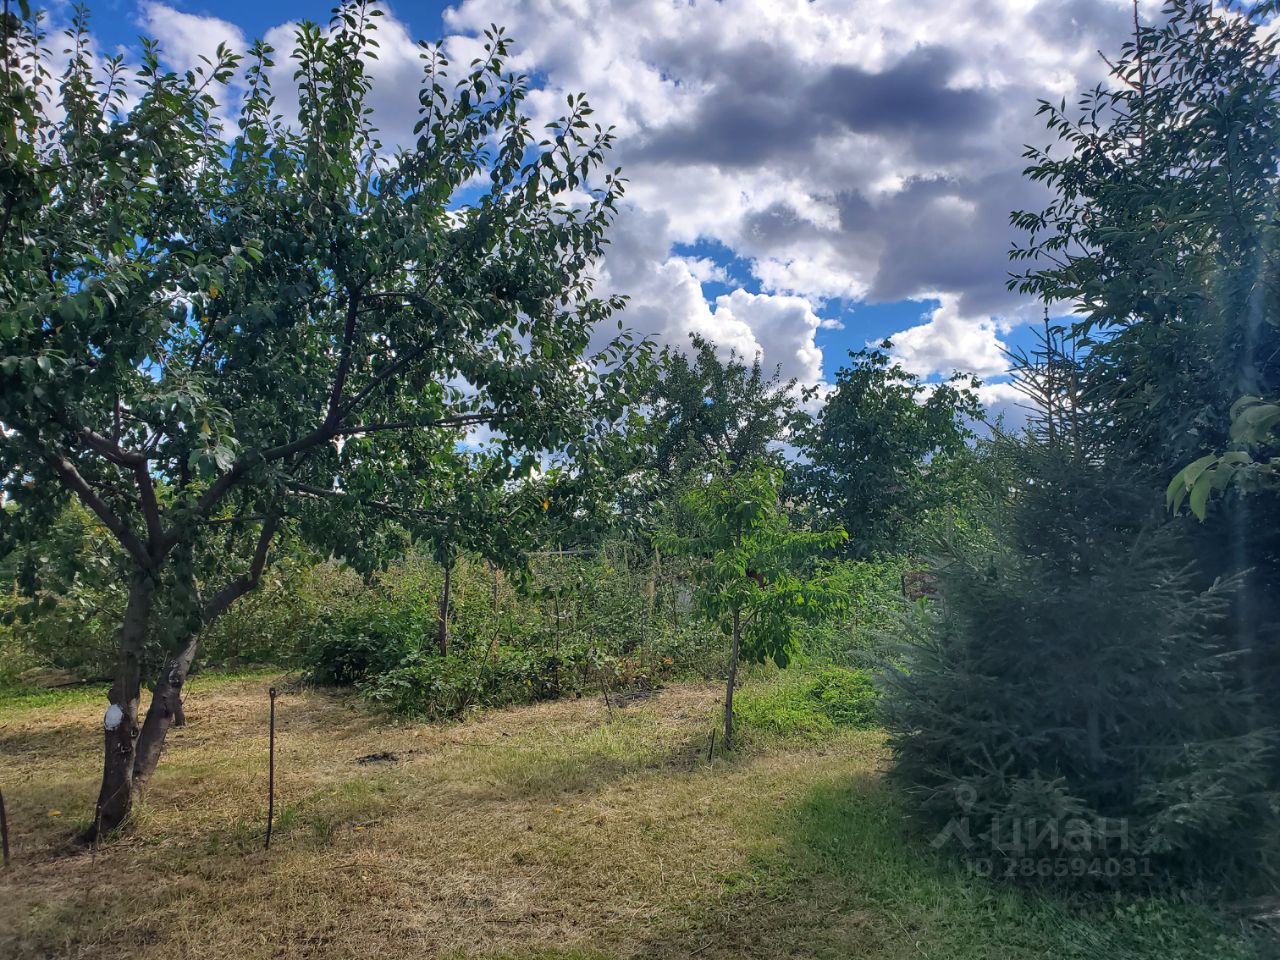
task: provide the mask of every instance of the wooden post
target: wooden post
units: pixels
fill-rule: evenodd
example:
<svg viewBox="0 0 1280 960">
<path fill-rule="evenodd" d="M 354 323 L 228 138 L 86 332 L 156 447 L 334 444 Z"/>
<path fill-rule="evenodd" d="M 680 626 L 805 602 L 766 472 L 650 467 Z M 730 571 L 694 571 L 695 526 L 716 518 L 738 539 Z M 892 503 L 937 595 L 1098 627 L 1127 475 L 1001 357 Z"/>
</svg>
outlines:
<svg viewBox="0 0 1280 960">
<path fill-rule="evenodd" d="M 597 672 L 608 713 L 609 721 L 612 722 L 613 716 L 613 709 L 606 682 L 604 678 L 603 671 L 597 671 Z"/>
</svg>

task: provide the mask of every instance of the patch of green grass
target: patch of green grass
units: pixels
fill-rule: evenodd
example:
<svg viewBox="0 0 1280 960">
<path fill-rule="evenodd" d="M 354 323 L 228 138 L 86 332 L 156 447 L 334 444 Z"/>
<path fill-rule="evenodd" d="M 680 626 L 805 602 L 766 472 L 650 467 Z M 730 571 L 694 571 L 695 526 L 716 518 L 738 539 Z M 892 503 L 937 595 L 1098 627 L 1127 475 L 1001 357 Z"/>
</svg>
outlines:
<svg viewBox="0 0 1280 960">
<path fill-rule="evenodd" d="M 397 798 L 393 784 L 377 779 L 351 779 L 315 790 L 292 802 L 277 802 L 273 826 L 273 837 L 282 840 L 288 836 L 295 844 L 300 840 L 312 850 L 328 846 L 343 831 L 360 832 L 374 825 L 394 810 Z M 224 852 L 244 853 L 262 847 L 265 831 L 265 800 L 258 816 L 238 819 L 219 829 L 211 831 L 206 838 L 206 853 L 212 855 Z"/>
<path fill-rule="evenodd" d="M 48 707 L 75 705 L 105 699 L 109 684 L 88 682 L 71 686 L 47 688 L 21 684 L 0 686 L 0 713 L 4 713 Z M 276 667 L 264 667 L 246 670 L 224 671 L 213 671 L 192 676 L 191 683 L 215 685 L 279 675 L 281 671 Z M 144 708 L 148 696 L 144 690 L 143 697 Z"/>
<path fill-rule="evenodd" d="M 808 890 L 821 890 L 820 909 L 872 918 L 881 947 L 875 956 L 888 958 L 926 956 L 939 960 L 972 960 L 979 957 L 999 957 L 1004 960 L 1117 958 L 1121 960 L 1255 960 L 1262 955 L 1256 944 L 1225 928 L 1207 907 L 1152 897 L 1101 896 L 1070 902 L 1046 893 L 1027 891 L 977 876 L 934 850 L 912 830 L 892 791 L 876 778 L 861 778 L 849 784 L 820 786 L 780 824 L 790 842 L 771 855 Z"/>
<path fill-rule="evenodd" d="M 108 687 L 104 684 L 87 684 L 49 689 L 23 685 L 17 685 L 0 687 L 0 712 L 14 711 L 82 703 L 105 697 Z"/>
<path fill-rule="evenodd" d="M 616 954 L 581 948 L 560 948 L 538 949 L 522 949 L 517 952 L 504 951 L 484 954 L 485 960 L 616 960 Z M 472 949 L 462 951 L 452 951 L 445 955 L 450 960 L 473 960 L 477 955 Z"/>
<path fill-rule="evenodd" d="M 735 697 L 735 719 L 740 729 L 778 736 L 818 736 L 842 728 L 864 729 L 873 726 L 878 693 L 870 677 L 863 671 L 831 666 L 815 671 L 780 672 L 771 678 L 750 681 Z"/>
<path fill-rule="evenodd" d="M 705 762 L 707 735 L 722 688 L 669 686 L 646 700 L 610 710 L 599 697 L 486 712 L 464 724 L 386 725 L 347 700 L 315 689 L 286 696 L 278 736 L 275 835 L 270 852 L 262 849 L 266 808 L 265 691 L 268 682 L 217 685 L 187 739 L 175 739 L 128 835 L 89 858 L 52 855 L 65 844 L 65 823 L 46 819 L 47 808 L 86 809 L 96 783 L 98 736 L 86 731 L 79 773 L 40 737 L 51 730 L 67 741 L 67 719 L 57 707 L 23 721 L 10 737 L 20 782 L 10 820 L 21 830 L 14 867 L 0 873 L 0 955 L 25 958 L 134 956 L 142 960 L 205 955 L 215 943 L 224 955 L 255 960 L 374 955 L 391 960 L 438 956 L 467 960 L 559 960 L 803 958 L 807 960 L 1253 960 L 1274 956 L 1225 927 L 1208 906 L 1134 897 L 1068 901 L 976 877 L 911 828 L 897 794 L 881 777 L 883 732 L 842 727 L 825 712 L 817 673 L 757 673 L 743 687 L 747 700 L 794 697 L 779 690 L 794 686 L 831 725 L 820 736 L 773 739 Z M 386 749 L 400 762 L 355 766 L 356 758 Z M 133 899 L 129 911 L 117 907 L 121 893 Z M 77 709 L 92 727 L 97 710 Z"/>
<path fill-rule="evenodd" d="M 295 804 L 282 806 L 273 830 L 282 834 L 303 829 L 309 831 L 311 839 L 318 845 L 325 845 L 331 842 L 336 833 L 343 829 L 362 830 L 387 813 L 394 806 L 390 786 L 381 780 L 351 779 L 314 793 Z"/>
</svg>

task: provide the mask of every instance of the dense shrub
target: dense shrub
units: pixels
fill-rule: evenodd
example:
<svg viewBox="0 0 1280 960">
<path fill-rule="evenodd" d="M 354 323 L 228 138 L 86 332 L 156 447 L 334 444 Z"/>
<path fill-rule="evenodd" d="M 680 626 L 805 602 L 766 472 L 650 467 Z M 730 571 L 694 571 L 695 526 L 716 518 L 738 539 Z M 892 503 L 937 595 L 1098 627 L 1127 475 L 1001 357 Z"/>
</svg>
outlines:
<svg viewBox="0 0 1280 960">
<path fill-rule="evenodd" d="M 31 653 L 28 648 L 15 638 L 11 629 L 0 626 L 0 688 L 20 686 L 22 676 L 30 670 L 38 668 L 41 664 Z M 4 603 L 0 601 L 0 607 Z"/>
<path fill-rule="evenodd" d="M 694 615 L 680 585 L 682 568 L 666 559 L 664 568 L 635 555 L 634 548 L 612 546 L 593 556 L 551 554 L 536 556 L 526 577 L 512 578 L 480 562 L 461 560 L 453 573 L 449 655 L 440 657 L 436 645 L 440 575 L 435 565 L 416 558 L 382 573 L 370 583 L 333 589 L 334 580 L 298 579 L 294 586 L 306 594 L 326 584 L 325 603 L 311 597 L 291 604 L 308 611 L 302 637 L 288 645 L 311 679 L 318 683 L 356 686 L 364 697 L 398 714 L 431 719 L 453 717 L 472 707 L 507 705 L 651 684 L 659 677 L 722 675 L 725 657 L 722 640 Z"/>
<path fill-rule="evenodd" d="M 453 716 L 471 707 L 504 705 L 651 684 L 661 677 L 706 680 L 725 676 L 725 639 L 694 610 L 688 562 L 672 557 L 655 557 L 632 544 L 607 543 L 597 552 L 535 554 L 525 576 L 498 572 L 482 561 L 463 557 L 454 569 L 449 620 L 450 655 L 440 659 L 435 646 L 442 571 L 426 558 L 411 557 L 366 579 L 338 563 L 298 555 L 276 565 L 266 583 L 232 607 L 202 638 L 200 667 L 219 667 L 269 663 L 302 670 L 314 683 L 357 687 L 365 697 L 400 714 L 429 718 Z M 118 615 L 110 588 L 76 581 L 63 593 L 52 593 L 28 619 L 0 629 L 0 675 L 14 676 L 33 666 L 55 666 L 88 677 L 110 676 L 114 625 Z M 846 649 L 865 645 L 860 635 L 877 629 L 897 596 L 900 563 L 839 563 L 836 569 L 851 602 L 839 619 L 802 628 L 797 655 L 810 664 L 822 664 Z M 92 611 L 112 607 L 99 619 Z"/>
<path fill-rule="evenodd" d="M 808 687 L 808 697 L 817 703 L 819 711 L 839 727 L 864 727 L 872 725 L 877 719 L 877 704 L 879 692 L 870 674 L 863 670 L 852 670 L 833 667 L 819 672 L 812 680 Z"/>
<path fill-rule="evenodd" d="M 817 663 L 847 660 L 852 653 L 866 651 L 894 626 L 902 603 L 901 584 L 903 574 L 916 565 L 903 556 L 864 561 L 845 560 L 830 564 L 829 575 L 847 601 L 837 615 L 801 627 L 798 640 L 800 657 Z"/>
<path fill-rule="evenodd" d="M 15 672 L 21 668 L 49 668 L 85 679 L 103 679 L 112 676 L 115 658 L 113 641 L 118 628 L 115 618 L 123 611 L 122 596 L 117 592 L 95 589 L 81 589 L 66 595 L 46 593 L 34 600 L 9 598 L 0 605 L 12 614 L 11 623 L 0 625 L 0 656 L 9 664 L 0 671 Z"/>
<path fill-rule="evenodd" d="M 306 663 L 312 646 L 324 640 L 341 621 L 374 614 L 384 602 L 384 595 L 364 582 L 354 571 L 332 562 L 306 562 L 300 559 L 277 564 L 269 581 L 239 601 L 206 632 L 201 642 L 202 662 L 207 665 L 226 666 L 269 663 L 292 666 Z"/>
<path fill-rule="evenodd" d="M 579 693 L 592 685 L 592 657 L 583 653 L 548 654 L 510 648 L 502 648 L 483 658 L 461 655 L 417 657 L 396 669 L 369 675 L 359 684 L 365 697 L 399 714 L 428 719 L 443 719 L 457 716 L 470 707 L 497 707 L 555 698 L 570 693 Z"/>
<path fill-rule="evenodd" d="M 650 646 L 654 662 L 673 670 L 680 675 L 696 679 L 707 680 L 722 677 L 726 669 L 727 655 L 723 638 L 714 628 L 696 619 L 675 628 L 666 628 L 655 631 Z"/>
<path fill-rule="evenodd" d="M 352 685 L 368 677 L 380 675 L 395 669 L 420 652 L 423 643 L 424 625 L 416 611 L 410 609 L 364 604 L 352 614 L 327 618 L 319 624 L 316 638 L 305 651 L 305 662 L 310 678 L 317 683 L 331 685 Z"/>
</svg>

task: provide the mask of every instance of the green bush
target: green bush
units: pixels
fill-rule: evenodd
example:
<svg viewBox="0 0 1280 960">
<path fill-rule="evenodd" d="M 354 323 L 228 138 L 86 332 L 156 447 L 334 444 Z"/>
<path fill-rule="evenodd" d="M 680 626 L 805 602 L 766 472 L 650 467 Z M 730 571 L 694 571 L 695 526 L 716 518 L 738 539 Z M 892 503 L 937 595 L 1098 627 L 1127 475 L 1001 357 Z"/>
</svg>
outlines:
<svg viewBox="0 0 1280 960">
<path fill-rule="evenodd" d="M 262 586 L 233 605 L 201 638 L 198 668 L 269 664 L 303 669 L 314 683 L 358 686 L 368 697 L 403 715 L 450 717 L 472 706 L 508 704 L 650 684 L 661 678 L 714 679 L 724 677 L 729 645 L 693 610 L 689 563 L 676 557 L 657 557 L 634 544 L 610 541 L 593 554 L 537 553 L 525 575 L 498 572 L 479 559 L 463 557 L 454 568 L 449 623 L 449 656 L 442 661 L 435 649 L 441 569 L 427 558 L 411 557 L 366 579 L 344 565 L 297 554 L 276 565 Z M 16 605 L 32 609 L 31 616 L 0 628 L 0 675 L 16 675 L 33 666 L 54 666 L 93 678 L 111 675 L 120 603 L 116 581 L 103 575 L 91 587 L 82 579 L 49 580 L 39 607 L 16 598 L 0 598 L 0 611 Z M 847 564 L 848 585 L 864 612 L 879 603 L 889 577 L 872 564 Z M 158 664 L 163 653 L 157 641 L 147 653 Z"/>
<path fill-rule="evenodd" d="M 667 559 L 659 569 L 633 549 L 613 544 L 596 556 L 538 555 L 524 578 L 496 572 L 485 563 L 465 558 L 455 566 L 449 620 L 449 654 L 441 658 L 436 643 L 440 570 L 430 561 L 413 557 L 365 582 L 331 563 L 298 568 L 241 606 L 206 647 L 217 660 L 275 657 L 302 666 L 317 683 L 356 686 L 364 697 L 400 715 L 431 719 L 455 717 L 469 708 L 499 706 L 648 685 L 660 678 L 723 676 L 726 651 L 723 639 L 693 615 L 680 591 L 682 568 Z"/>
<path fill-rule="evenodd" d="M 349 617 L 358 609 L 363 616 L 382 603 L 382 598 L 353 571 L 333 562 L 311 563 L 295 561 L 277 567 L 272 577 L 257 590 L 238 601 L 201 638 L 201 662 L 206 665 L 275 664 L 292 666 L 307 663 L 310 649 L 334 623 Z"/>
<path fill-rule="evenodd" d="M 832 563 L 829 574 L 847 601 L 840 615 L 801 626 L 797 635 L 799 659 L 817 663 L 846 660 L 854 651 L 864 651 L 874 646 L 879 638 L 892 629 L 902 605 L 901 582 L 903 574 L 916 565 L 903 556 L 877 560 L 845 560 Z"/>
<path fill-rule="evenodd" d="M 41 665 L 34 657 L 28 648 L 15 637 L 12 629 L 0 624 L 0 689 L 16 687 L 22 684 L 22 675 L 28 671 Z M 0 600 L 0 611 L 4 608 L 5 602 Z"/>
<path fill-rule="evenodd" d="M 350 614 L 321 623 L 317 638 L 306 651 L 305 658 L 309 678 L 317 683 L 332 685 L 352 685 L 372 676 L 382 675 L 394 670 L 419 653 L 423 642 L 423 626 L 416 611 L 405 609 L 363 605 Z"/>
<path fill-rule="evenodd" d="M 658 670 L 676 676 L 702 680 L 724 678 L 727 665 L 728 651 L 722 634 L 708 625 L 695 621 L 675 629 L 669 628 L 657 630 L 650 645 L 654 662 Z"/>
<path fill-rule="evenodd" d="M 814 678 L 808 690 L 809 697 L 817 702 L 819 711 L 838 727 L 866 727 L 874 725 L 877 719 L 877 704 L 879 692 L 871 676 L 865 671 L 832 667 L 821 672 Z"/>
<path fill-rule="evenodd" d="M 358 685 L 366 698 L 400 715 L 432 720 L 453 718 L 474 707 L 497 707 L 536 702 L 574 694 L 597 693 L 604 689 L 647 683 L 650 677 L 634 671 L 626 660 L 602 654 L 599 650 L 563 650 L 556 652 L 500 647 L 479 658 L 469 653 L 440 657 L 424 651 L 391 670 L 368 673 Z"/>
<path fill-rule="evenodd" d="M 112 676 L 115 663 L 114 641 L 119 625 L 112 620 L 124 610 L 115 594 L 105 591 L 85 589 L 62 596 L 47 592 L 34 599 L 7 599 L 0 606 L 13 615 L 11 623 L 0 625 L 4 638 L 0 643 L 0 656 L 7 665 L 0 672 L 16 672 L 29 668 L 49 668 L 70 673 L 83 679 L 100 679 Z"/>
</svg>

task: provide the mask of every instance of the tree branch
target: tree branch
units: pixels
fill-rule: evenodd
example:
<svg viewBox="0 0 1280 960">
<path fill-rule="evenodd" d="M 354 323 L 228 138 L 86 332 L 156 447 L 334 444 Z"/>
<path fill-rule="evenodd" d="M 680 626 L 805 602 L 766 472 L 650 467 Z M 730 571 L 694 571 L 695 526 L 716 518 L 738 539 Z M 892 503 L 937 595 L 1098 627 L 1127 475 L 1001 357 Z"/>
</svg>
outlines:
<svg viewBox="0 0 1280 960">
<path fill-rule="evenodd" d="M 359 298 L 353 290 L 348 299 L 347 312 L 339 363 L 334 379 L 324 422 L 329 425 L 335 425 L 341 420 L 340 409 L 341 397 L 350 368 L 358 316 Z"/>
<path fill-rule="evenodd" d="M 286 480 L 284 485 L 298 493 L 315 498 L 342 499 L 351 499 L 351 495 L 343 491 L 323 488 L 297 481 Z M 411 514 L 415 512 L 382 500 L 362 500 L 362 504 L 395 513 L 402 514 Z"/>
<path fill-rule="evenodd" d="M 363 296 L 365 300 L 406 300 L 434 311 L 439 309 L 438 305 L 427 297 L 414 291 L 382 291 L 367 293 Z"/>
<path fill-rule="evenodd" d="M 135 480 L 139 491 L 140 503 L 145 523 L 147 527 L 150 549 L 158 558 L 161 551 L 165 550 L 165 535 L 155 491 L 154 481 L 144 461 L 134 467 Z"/>
<path fill-rule="evenodd" d="M 142 542 L 129 528 L 126 523 L 107 506 L 67 457 L 49 453 L 46 458 L 67 488 L 73 492 L 88 508 L 92 510 L 144 570 L 152 568 L 152 557 Z"/>
<path fill-rule="evenodd" d="M 101 435 L 89 428 L 81 426 L 76 431 L 83 445 L 100 454 L 109 461 L 116 465 L 130 468 L 145 464 L 148 459 L 144 454 L 124 450 L 115 442 L 109 438 Z"/>
<path fill-rule="evenodd" d="M 425 351 L 427 345 L 422 345 L 404 353 L 373 377 L 349 402 L 342 406 L 338 419 L 338 423 L 357 408 L 379 386 L 399 372 L 406 364 L 422 355 Z"/>
<path fill-rule="evenodd" d="M 200 525 L 207 526 L 217 526 L 232 525 L 243 522 L 253 522 L 264 521 L 268 518 L 264 515 L 255 514 L 253 515 L 239 515 L 231 517 L 208 519 L 198 521 Z"/>
<path fill-rule="evenodd" d="M 279 516 L 273 513 L 263 524 L 248 573 L 232 581 L 207 602 L 203 612 L 203 623 L 206 627 L 224 613 L 235 600 L 256 588 L 260 581 L 267 559 L 270 545 L 278 526 Z"/>
<path fill-rule="evenodd" d="M 422 344 L 402 354 L 380 371 L 348 402 L 337 407 L 334 414 L 332 405 L 328 408 L 324 421 L 312 432 L 287 443 L 249 454 L 241 458 L 209 487 L 197 503 L 197 511 L 205 515 L 229 489 L 252 468 L 262 463 L 278 460 L 308 450 L 337 436 L 361 431 L 338 426 L 353 412 L 381 385 L 396 375 L 406 365 L 423 354 L 429 344 Z M 349 368 L 349 361 L 344 369 L 340 361 L 341 382 L 335 376 L 335 389 L 330 392 L 330 405 L 341 394 Z M 347 329 L 353 330 L 359 300 L 353 297 L 349 308 Z M 441 426 L 450 425 L 442 422 Z"/>
<path fill-rule="evenodd" d="M 460 414 L 431 421 L 422 422 L 414 421 L 396 421 L 353 425 L 336 429 L 334 433 L 341 436 L 411 429 L 430 429 L 460 427 L 501 420 L 498 414 L 490 412 L 478 413 Z"/>
<path fill-rule="evenodd" d="M 421 509 L 407 508 L 403 505 L 381 500 L 358 500 L 360 505 L 374 508 L 387 512 L 397 518 L 406 518 L 422 522 L 439 522 L 440 514 Z M 295 492 L 308 497 L 340 500 L 353 499 L 352 495 L 343 491 L 319 487 L 298 481 L 286 480 L 285 485 Z"/>
</svg>

